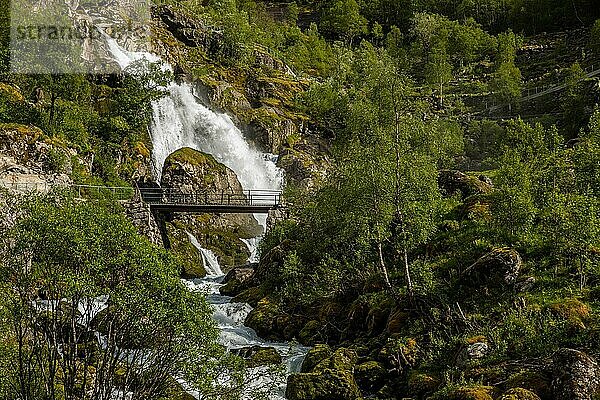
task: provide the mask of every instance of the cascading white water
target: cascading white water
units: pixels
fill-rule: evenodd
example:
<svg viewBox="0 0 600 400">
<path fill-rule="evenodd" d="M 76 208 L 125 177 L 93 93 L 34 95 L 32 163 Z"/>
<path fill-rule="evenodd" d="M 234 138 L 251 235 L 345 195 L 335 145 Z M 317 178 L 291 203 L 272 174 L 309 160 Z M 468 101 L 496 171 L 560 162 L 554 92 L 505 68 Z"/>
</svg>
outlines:
<svg viewBox="0 0 600 400">
<path fill-rule="evenodd" d="M 166 88 L 169 94 L 153 103 L 153 118 L 151 128 L 151 135 L 153 147 L 152 155 L 156 175 L 159 180 L 164 162 L 169 155 L 180 148 L 189 147 L 213 155 L 216 160 L 224 164 L 235 172 L 243 188 L 249 190 L 280 190 L 283 180 L 283 172 L 275 166 L 276 158 L 273 154 L 262 153 L 247 141 L 228 115 L 215 112 L 199 103 L 190 84 L 171 82 Z M 173 70 L 155 55 L 142 52 L 130 52 L 120 47 L 113 38 L 106 38 L 110 50 L 117 63 L 124 69 L 136 61 L 144 60 L 154 63 L 161 62 L 164 70 Z"/>
<path fill-rule="evenodd" d="M 223 274 L 217 258 L 215 254 L 210 250 L 203 248 L 199 243 L 196 237 L 190 233 L 186 232 L 191 243 L 195 247 L 199 250 L 202 256 L 203 264 L 205 270 L 208 276 L 222 276 Z"/>
<path fill-rule="evenodd" d="M 178 84 L 173 82 L 166 89 L 170 94 L 153 103 L 153 119 L 151 129 L 153 148 L 152 155 L 157 178 L 160 178 L 164 162 L 171 153 L 183 147 L 190 147 L 212 155 L 235 172 L 244 189 L 278 190 L 282 187 L 283 173 L 276 166 L 276 156 L 260 152 L 246 141 L 242 133 L 226 114 L 216 113 L 198 102 L 193 93 L 192 86 L 186 83 Z M 220 337 L 221 344 L 232 350 L 250 346 L 273 347 L 282 355 L 287 373 L 298 372 L 308 348 L 287 343 L 271 343 L 263 340 L 250 328 L 243 325 L 248 313 L 253 309 L 246 303 L 231 303 L 231 298 L 220 295 L 219 290 L 224 276 L 216 257 L 209 250 L 202 248 L 194 236 L 188 233 L 190 241 L 201 252 L 207 275 L 205 279 L 183 280 L 187 287 L 191 290 L 206 292 L 208 302 L 214 306 L 213 316 L 221 332 Z M 251 392 L 262 387 L 274 388 L 269 394 L 270 400 L 284 400 L 286 380 L 280 375 L 274 374 L 265 367 L 250 368 L 249 379 L 246 383 L 244 399 L 249 398 Z M 125 68 L 133 62 L 144 59 L 150 62 L 162 62 L 153 54 L 129 52 L 121 48 L 114 40 L 107 38 L 110 50 L 121 67 Z M 253 262 L 257 261 L 256 247 L 261 238 L 244 240 L 251 253 L 249 261 Z M 266 221 L 265 215 L 257 218 L 264 226 Z M 170 69 L 169 65 L 163 64 L 163 69 Z"/>
</svg>

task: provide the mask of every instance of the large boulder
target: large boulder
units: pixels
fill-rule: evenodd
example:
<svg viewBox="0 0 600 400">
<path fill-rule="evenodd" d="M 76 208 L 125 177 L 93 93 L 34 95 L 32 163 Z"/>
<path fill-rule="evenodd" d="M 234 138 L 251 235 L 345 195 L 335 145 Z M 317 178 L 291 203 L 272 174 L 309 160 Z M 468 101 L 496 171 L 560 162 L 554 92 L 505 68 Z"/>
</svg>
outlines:
<svg viewBox="0 0 600 400">
<path fill-rule="evenodd" d="M 286 391 L 286 398 L 290 400 L 356 400 L 361 398 L 358 387 L 351 372 L 338 370 L 327 369 L 323 371 L 315 373 L 305 373 L 293 374 L 289 376 Z"/>
<path fill-rule="evenodd" d="M 512 286 L 517 282 L 522 265 L 522 261 L 521 257 L 517 251 L 511 248 L 497 248 L 479 258 L 476 262 L 463 271 L 462 276 L 464 281 L 470 284 L 477 285 L 493 285 L 502 284 Z"/>
<path fill-rule="evenodd" d="M 282 358 L 278 351 L 273 347 L 250 346 L 234 350 L 232 351 L 237 355 L 245 359 L 246 363 L 249 367 L 255 367 L 281 364 Z"/>
<path fill-rule="evenodd" d="M 552 389 L 555 400 L 588 400 L 595 399 L 600 393 L 600 372 L 597 361 L 585 353 L 574 349 L 563 348 L 557 351 L 552 357 L 553 365 L 553 374 Z"/>
<path fill-rule="evenodd" d="M 323 361 L 329 359 L 333 354 L 333 352 L 329 345 L 325 344 L 317 344 L 309 350 L 304 359 L 301 368 L 301 372 L 305 372 L 304 373 L 313 371 L 317 365 L 318 365 Z"/>
<path fill-rule="evenodd" d="M 288 379 L 288 384 L 285 396 L 290 400 L 329 400 L 333 399 L 346 400 L 360 399 L 360 391 L 353 375 L 358 356 L 355 351 L 345 348 L 341 348 L 333 352 L 329 346 L 324 344 L 317 344 L 307 354 L 301 368 L 301 373 L 291 375 Z"/>
<path fill-rule="evenodd" d="M 225 284 L 219 290 L 222 295 L 229 296 L 235 296 L 239 294 L 242 290 L 243 284 L 251 278 L 254 272 L 254 269 L 249 267 L 236 267 L 227 273 L 222 283 Z"/>
</svg>

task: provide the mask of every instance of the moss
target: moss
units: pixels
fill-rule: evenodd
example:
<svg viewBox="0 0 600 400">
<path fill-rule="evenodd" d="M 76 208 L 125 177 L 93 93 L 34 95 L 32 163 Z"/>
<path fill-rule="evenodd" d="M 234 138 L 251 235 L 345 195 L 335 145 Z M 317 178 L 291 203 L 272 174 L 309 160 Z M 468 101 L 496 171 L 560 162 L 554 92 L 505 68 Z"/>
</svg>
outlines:
<svg viewBox="0 0 600 400">
<path fill-rule="evenodd" d="M 421 395 L 421 396 L 432 393 L 438 388 L 440 384 L 440 380 L 434 376 L 416 371 L 413 371 L 409 376 L 408 380 L 408 384 L 409 392 L 415 394 Z"/>
<path fill-rule="evenodd" d="M 137 142 L 133 147 L 133 149 L 134 153 L 143 157 L 146 158 L 150 157 L 150 152 L 146 146 L 143 142 Z"/>
<path fill-rule="evenodd" d="M 433 397 L 436 399 L 459 400 L 493 400 L 497 390 L 490 386 L 476 385 L 472 386 L 467 386 L 461 387 L 447 391 L 443 394 L 440 393 Z"/>
<path fill-rule="evenodd" d="M 506 387 L 511 388 L 524 388 L 535 393 L 542 398 L 550 398 L 552 393 L 551 388 L 551 377 L 545 375 L 536 371 L 529 371 L 520 371 L 510 376 L 506 382 Z"/>
<path fill-rule="evenodd" d="M 575 298 L 571 298 L 556 302 L 550 305 L 549 308 L 554 314 L 568 321 L 576 327 L 585 328 L 585 322 L 590 318 L 590 307 L 586 304 Z"/>
<path fill-rule="evenodd" d="M 19 124 L 13 123 L 0 123 L 0 139 L 1 141 L 3 136 L 15 141 L 17 140 L 21 141 L 21 140 L 25 139 L 28 144 L 32 144 L 43 136 L 43 132 L 40 128 L 33 126 Z"/>
<path fill-rule="evenodd" d="M 166 168 L 175 168 L 174 164 L 175 162 L 189 164 L 195 166 L 206 165 L 215 170 L 221 172 L 226 170 L 226 167 L 222 164 L 216 161 L 212 155 L 198 151 L 188 147 L 184 147 L 171 154 L 165 161 Z"/>
<path fill-rule="evenodd" d="M 3 82 L 0 82 L 0 92 L 2 96 L 6 98 L 10 101 L 17 102 L 23 102 L 25 101 L 24 97 L 18 88 L 16 87 Z"/>
<path fill-rule="evenodd" d="M 262 348 L 253 354 L 247 362 L 248 367 L 255 367 L 281 364 L 282 358 L 275 348 Z"/>
<path fill-rule="evenodd" d="M 498 400 L 540 400 L 540 397 L 534 393 L 526 389 L 520 388 L 514 388 L 507 391 L 498 398 Z"/>
<path fill-rule="evenodd" d="M 186 278 L 196 278 L 206 276 L 206 272 L 202 255 L 198 249 L 191 243 L 187 234 L 182 228 L 170 223 L 166 223 L 167 233 L 170 245 L 170 251 L 176 255 L 182 266 L 182 276 Z"/>
</svg>

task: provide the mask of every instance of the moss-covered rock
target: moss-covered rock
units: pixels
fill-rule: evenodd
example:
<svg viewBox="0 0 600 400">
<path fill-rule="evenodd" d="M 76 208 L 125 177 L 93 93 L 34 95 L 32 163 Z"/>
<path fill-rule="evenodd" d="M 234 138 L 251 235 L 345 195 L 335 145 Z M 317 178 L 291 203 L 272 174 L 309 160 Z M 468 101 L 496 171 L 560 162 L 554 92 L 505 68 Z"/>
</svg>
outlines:
<svg viewBox="0 0 600 400">
<path fill-rule="evenodd" d="M 416 371 L 414 371 L 409 375 L 408 382 L 408 388 L 410 393 L 415 396 L 423 396 L 423 397 L 432 393 L 440 386 L 440 380 L 434 376 Z"/>
<path fill-rule="evenodd" d="M 383 365 L 376 361 L 367 361 L 356 366 L 354 373 L 355 379 L 360 389 L 367 392 L 376 392 L 383 386 L 386 381 L 387 375 L 387 371 Z"/>
<path fill-rule="evenodd" d="M 522 266 L 522 260 L 520 255 L 515 249 L 509 248 L 496 248 L 480 257 L 477 261 L 463 271 L 462 276 L 462 281 L 471 285 L 515 285 Z"/>
<path fill-rule="evenodd" d="M 520 388 L 514 388 L 510 389 L 501 395 L 497 400 L 540 400 L 540 397 L 536 394 L 526 389 Z"/>
<path fill-rule="evenodd" d="M 168 189 L 175 194 L 198 196 L 204 201 L 226 201 L 244 197 L 242 187 L 233 171 L 215 160 L 211 155 L 188 148 L 183 148 L 169 155 L 165 162 L 161 182 L 161 186 Z M 189 233 L 193 234 L 203 248 L 209 249 L 215 253 L 223 270 L 245 263 L 250 255 L 248 248 L 242 240 L 258 236 L 262 233 L 262 228 L 251 214 L 199 214 L 193 215 L 179 214 L 171 221 L 175 227 Z M 182 248 L 185 253 L 187 248 Z"/>
<path fill-rule="evenodd" d="M 438 184 L 445 195 L 450 196 L 458 192 L 465 198 L 473 195 L 490 193 L 492 190 L 492 186 L 488 178 L 483 175 L 479 177 L 472 176 L 456 170 L 441 170 L 438 175 Z"/>
<path fill-rule="evenodd" d="M 251 346 L 234 350 L 234 353 L 241 357 L 245 359 L 248 367 L 255 367 L 281 364 L 282 358 L 278 351 L 273 347 Z"/>
<path fill-rule="evenodd" d="M 506 381 L 506 387 L 511 388 L 523 388 L 535 393 L 537 395 L 542 399 L 551 399 L 552 395 L 551 383 L 552 377 L 545 373 L 540 371 L 523 370 L 513 373 Z"/>
<path fill-rule="evenodd" d="M 301 372 L 305 373 L 308 372 L 312 372 L 315 367 L 323 361 L 330 358 L 333 354 L 332 348 L 326 344 L 317 344 L 309 350 L 304 359 L 301 368 Z"/>
<path fill-rule="evenodd" d="M 332 355 L 329 358 L 322 361 L 315 366 L 312 371 L 315 372 L 321 371 L 327 369 L 333 369 L 343 371 L 353 371 L 355 366 L 358 359 L 357 353 L 354 350 L 342 347 L 334 351 Z"/>
<path fill-rule="evenodd" d="M 315 320 L 311 320 L 306 323 L 302 328 L 299 333 L 299 337 L 298 338 L 300 342 L 306 345 L 310 345 L 317 341 L 321 339 L 320 332 L 323 327 L 322 321 Z"/>
<path fill-rule="evenodd" d="M 280 312 L 279 307 L 268 298 L 264 298 L 259 301 L 257 305 L 248 315 L 245 321 L 245 325 L 255 330 L 258 335 L 264 338 L 272 338 L 276 334 L 275 330 L 276 326 L 276 320 Z"/>
<path fill-rule="evenodd" d="M 437 400 L 493 400 L 496 395 L 497 390 L 491 386 L 475 385 L 471 385 L 457 388 L 439 393 L 433 397 Z"/>
<path fill-rule="evenodd" d="M 556 315 L 570 322 L 573 326 L 584 329 L 585 327 L 585 322 L 589 319 L 591 310 L 588 305 L 575 298 L 571 298 L 556 302 L 549 305 L 549 310 Z"/>
<path fill-rule="evenodd" d="M 290 400 L 356 400 L 361 398 L 360 392 L 351 372 L 331 369 L 326 369 L 319 372 L 293 374 L 288 377 L 288 382 L 286 390 L 286 398 Z"/>
</svg>

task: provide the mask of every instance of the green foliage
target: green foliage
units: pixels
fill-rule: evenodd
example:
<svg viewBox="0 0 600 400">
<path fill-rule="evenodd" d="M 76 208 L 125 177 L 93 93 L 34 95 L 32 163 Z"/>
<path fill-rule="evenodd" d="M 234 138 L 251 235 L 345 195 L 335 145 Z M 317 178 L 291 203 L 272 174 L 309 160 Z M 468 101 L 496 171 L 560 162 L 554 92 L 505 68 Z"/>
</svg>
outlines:
<svg viewBox="0 0 600 400">
<path fill-rule="evenodd" d="M 521 87 L 522 79 L 521 72 L 515 64 L 511 62 L 502 63 L 494 75 L 490 86 L 494 92 L 494 95 L 501 104 L 508 104 L 510 108 L 521 98 Z"/>
<path fill-rule="evenodd" d="M 600 19 L 599 19 L 597 20 L 596 20 L 591 30 L 590 35 L 590 45 L 591 49 L 597 53 L 600 53 Z"/>
<path fill-rule="evenodd" d="M 209 390 L 220 372 L 236 365 L 216 342 L 217 331 L 212 322 L 210 308 L 201 296 L 188 291 L 180 281 L 178 265 L 166 251 L 150 244 L 112 204 L 80 203 L 54 193 L 46 198 L 32 198 L 19 206 L 24 216 L 8 231 L 2 232 L 3 254 L 1 268 L 4 295 L 0 310 L 11 325 L 3 327 L 2 337 L 7 339 L 0 355 L 2 364 L 12 367 L 3 373 L 2 384 L 11 388 L 2 392 L 3 399 L 24 396 L 32 399 L 72 397 L 85 388 L 85 398 L 95 398 L 94 393 L 107 393 L 119 387 L 148 398 L 162 398 L 173 386 L 172 375 L 184 376 L 188 382 L 202 391 Z M 94 333 L 95 328 L 103 333 L 105 340 L 103 347 L 97 345 Z M 93 312 L 96 301 L 107 301 L 107 309 Z"/>
<path fill-rule="evenodd" d="M 356 36 L 362 35 L 367 33 L 367 21 L 360 13 L 359 6 L 355 0 L 329 0 L 322 6 L 319 26 L 324 33 L 335 37 L 339 37 L 351 43 Z"/>
</svg>

